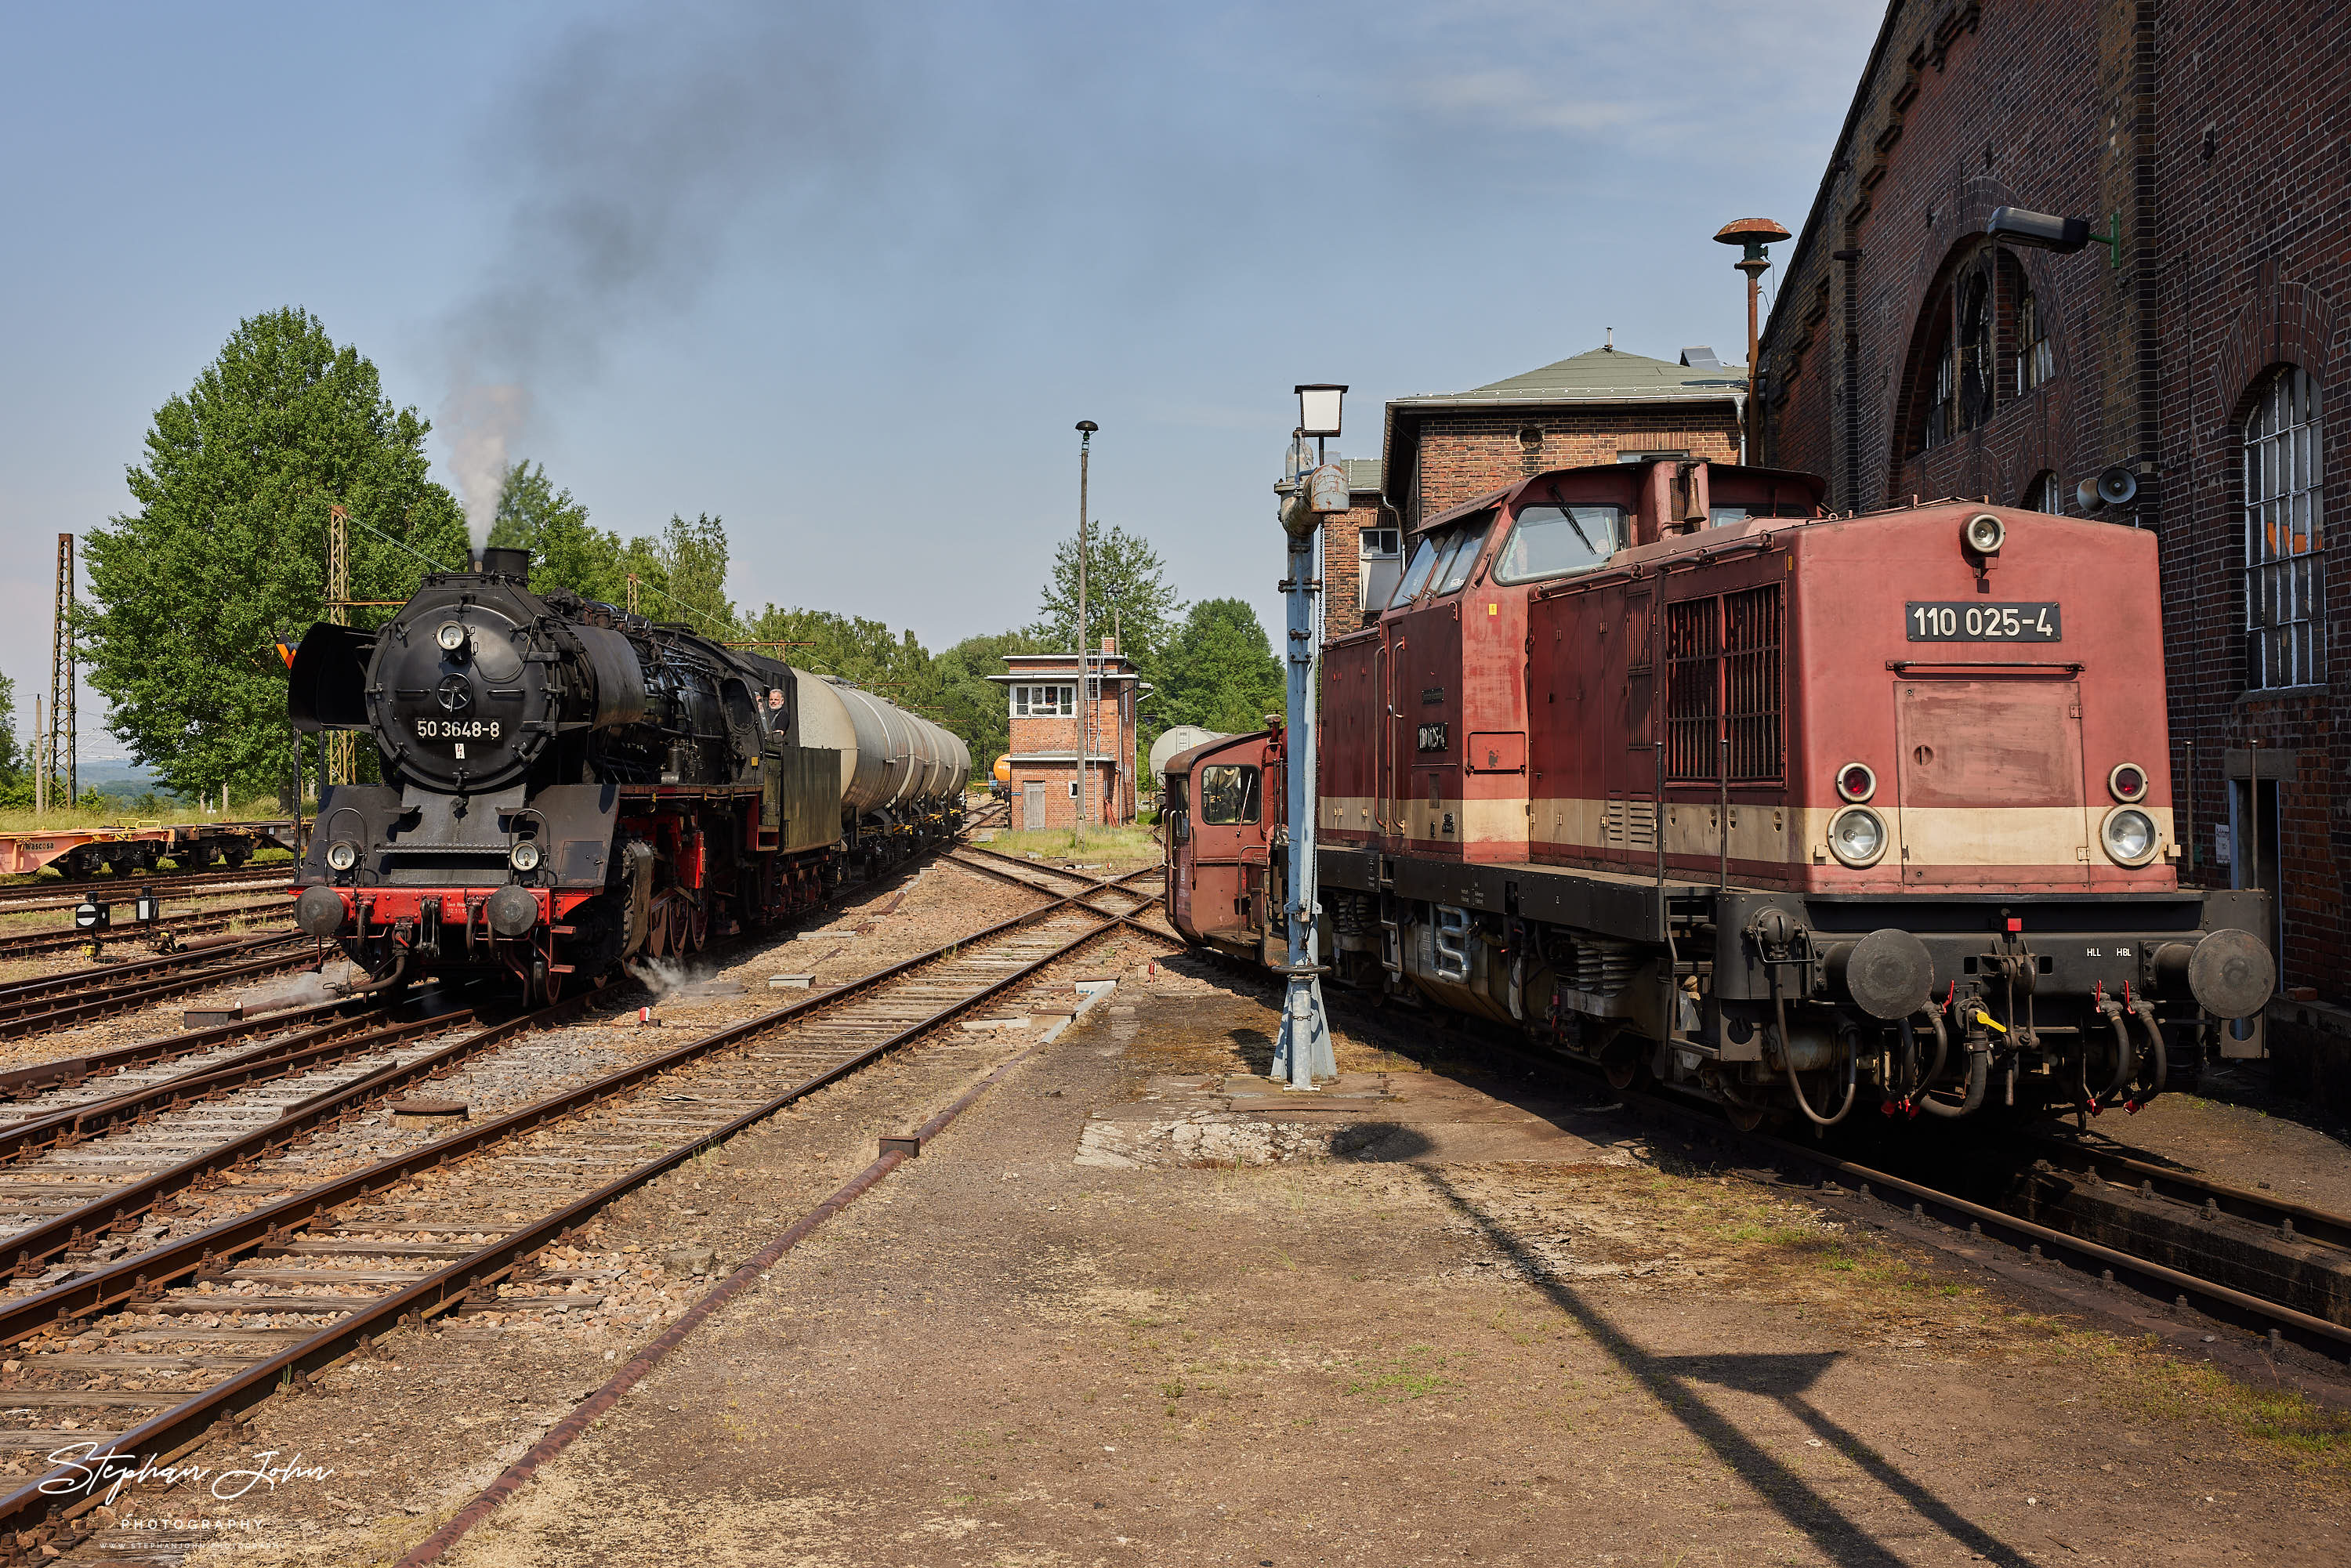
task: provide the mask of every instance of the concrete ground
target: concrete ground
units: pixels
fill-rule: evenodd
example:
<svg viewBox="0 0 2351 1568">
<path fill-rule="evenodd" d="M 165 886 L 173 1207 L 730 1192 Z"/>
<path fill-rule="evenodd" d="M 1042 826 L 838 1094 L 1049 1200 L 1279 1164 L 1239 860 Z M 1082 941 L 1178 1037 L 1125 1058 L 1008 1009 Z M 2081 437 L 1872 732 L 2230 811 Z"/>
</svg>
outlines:
<svg viewBox="0 0 2351 1568">
<path fill-rule="evenodd" d="M 1997 1295 L 1887 1241 L 1843 1230 L 1792 1195 L 1658 1160 L 1620 1119 L 1416 1065 L 1349 1031 L 1338 1098 L 1303 1103 L 1260 1079 L 1276 1019 L 1265 998 L 1181 964 L 1128 969 L 1121 991 L 710 1322 L 601 1423 L 451 1554 L 459 1564 L 1530 1563 L 2339 1563 L 2351 1559 L 2345 1422 Z"/>
</svg>

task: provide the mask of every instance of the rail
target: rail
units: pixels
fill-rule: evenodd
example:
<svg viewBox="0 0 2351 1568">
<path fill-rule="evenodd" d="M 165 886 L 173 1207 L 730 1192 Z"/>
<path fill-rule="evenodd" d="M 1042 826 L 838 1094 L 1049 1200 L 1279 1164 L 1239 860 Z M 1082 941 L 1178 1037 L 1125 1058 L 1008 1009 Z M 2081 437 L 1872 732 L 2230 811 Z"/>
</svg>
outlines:
<svg viewBox="0 0 2351 1568">
<path fill-rule="evenodd" d="M 1121 920 L 1070 895 L 817 995 L 765 1012 L 513 1111 L 233 1216 L 193 1235 L 153 1245 L 0 1310 L 0 1342 L 19 1347 L 26 1375 L 78 1377 L 93 1369 L 29 1342 L 53 1326 L 110 1312 L 266 1312 L 334 1318 L 271 1353 L 235 1359 L 244 1363 L 201 1390 L 63 1389 L 16 1410 L 119 1409 L 156 1411 L 120 1433 L 70 1428 L 58 1448 L 96 1442 L 109 1451 L 166 1463 L 226 1428 L 237 1412 L 371 1344 L 372 1336 L 471 1301 L 494 1301 L 499 1282 L 613 1200 L 821 1088 L 849 1076 L 1123 928 Z M 420 1228 L 406 1211 L 371 1217 L 367 1207 L 414 1176 L 463 1166 L 475 1160 L 502 1208 L 526 1189 L 549 1198 L 535 1220 L 479 1226 L 500 1233 L 483 1245 L 392 1244 L 369 1239 Z M 62 1499 L 43 1489 L 80 1474 L 63 1463 L 0 1499 L 0 1529 L 29 1531 L 28 1549 L 68 1545 L 80 1535 L 71 1522 L 102 1498 Z M 517 1140 L 559 1125 L 569 1136 L 606 1135 L 615 1152 L 659 1140 L 668 1146 L 584 1190 L 560 1191 L 560 1166 L 576 1177 L 597 1161 L 516 1153 Z M 314 1103 L 231 1145 L 248 1156 L 293 1142 L 394 1077 L 409 1081 L 430 1070 L 430 1056 Z M 266 1278 L 311 1286 L 365 1284 L 381 1293 L 353 1297 L 239 1295 L 202 1290 L 204 1281 Z M 262 1251 L 296 1259 L 433 1260 L 432 1271 L 252 1268 L 241 1260 Z M 582 1005 L 571 999 L 496 1028 L 531 1029 Z M 757 1056 L 741 1048 L 791 1044 L 791 1030 L 820 1019 L 805 1048 Z M 492 1169 L 501 1158 L 537 1159 L 528 1185 Z M 665 1108 L 658 1124 L 623 1124 L 640 1098 Z M 726 1092 L 764 1074 L 768 1091 L 749 1107 Z M 676 1132 L 681 1103 L 711 1114 Z M 173 1341 L 204 1342 L 205 1330 L 170 1329 Z M 434 1205 L 436 1218 L 456 1218 L 445 1197 Z M 193 1281 L 200 1289 L 176 1297 L 166 1292 Z M 219 1170 L 225 1149 L 201 1161 Z M 154 1358 L 186 1369 L 185 1355 Z M 49 1434 L 25 1434 L 37 1448 Z"/>
</svg>

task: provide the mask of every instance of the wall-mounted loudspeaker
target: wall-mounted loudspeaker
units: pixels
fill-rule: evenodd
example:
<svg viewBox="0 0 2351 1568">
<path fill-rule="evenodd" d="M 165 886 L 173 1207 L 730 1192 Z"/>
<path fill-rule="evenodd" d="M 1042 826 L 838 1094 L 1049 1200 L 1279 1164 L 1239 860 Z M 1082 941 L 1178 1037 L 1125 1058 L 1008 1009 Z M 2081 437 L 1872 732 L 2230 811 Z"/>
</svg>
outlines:
<svg viewBox="0 0 2351 1568">
<path fill-rule="evenodd" d="M 2081 481 L 2076 487 L 2077 501 L 2086 510 L 2125 506 L 2136 498 L 2139 488 L 2135 476 L 2126 466 L 2116 465 L 2105 468 L 2095 478 Z"/>
</svg>

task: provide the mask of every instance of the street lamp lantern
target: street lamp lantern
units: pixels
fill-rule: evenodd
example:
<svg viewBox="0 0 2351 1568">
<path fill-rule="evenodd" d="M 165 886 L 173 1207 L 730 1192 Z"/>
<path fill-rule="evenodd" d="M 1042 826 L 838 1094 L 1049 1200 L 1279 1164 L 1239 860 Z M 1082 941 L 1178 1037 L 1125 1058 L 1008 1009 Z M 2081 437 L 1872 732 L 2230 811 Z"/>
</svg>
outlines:
<svg viewBox="0 0 2351 1568">
<path fill-rule="evenodd" d="M 1300 407 L 1299 430 L 1302 435 L 1322 438 L 1336 437 L 1342 434 L 1342 403 L 1347 386 L 1329 383 L 1301 384 L 1295 387 Z"/>
</svg>

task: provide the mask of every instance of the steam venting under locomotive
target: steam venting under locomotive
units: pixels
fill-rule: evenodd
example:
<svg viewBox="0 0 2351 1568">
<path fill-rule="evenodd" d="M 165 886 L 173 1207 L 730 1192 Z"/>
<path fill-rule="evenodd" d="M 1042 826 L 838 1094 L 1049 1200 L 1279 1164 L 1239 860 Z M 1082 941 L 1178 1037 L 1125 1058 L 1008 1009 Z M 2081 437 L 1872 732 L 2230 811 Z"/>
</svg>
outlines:
<svg viewBox="0 0 2351 1568">
<path fill-rule="evenodd" d="M 298 922 L 313 936 L 336 939 L 379 988 L 435 970 L 507 971 L 548 1000 L 635 956 L 677 956 L 818 903 L 844 875 L 900 858 L 956 830 L 970 758 L 962 742 L 938 727 L 855 687 L 559 590 L 533 593 L 524 550 L 486 549 L 478 570 L 434 574 L 390 622 L 371 632 L 320 623 L 306 633 L 292 668 L 288 712 L 300 731 L 365 730 L 373 737 L 382 783 L 328 789 L 298 878 Z"/>
</svg>

